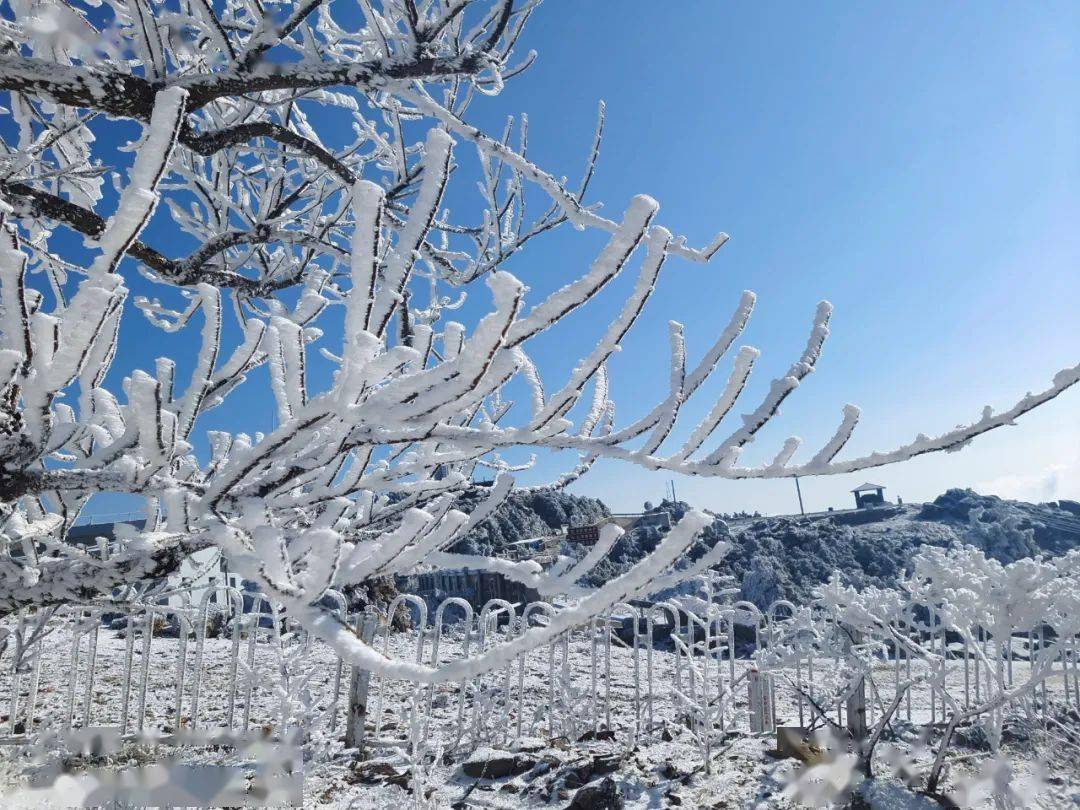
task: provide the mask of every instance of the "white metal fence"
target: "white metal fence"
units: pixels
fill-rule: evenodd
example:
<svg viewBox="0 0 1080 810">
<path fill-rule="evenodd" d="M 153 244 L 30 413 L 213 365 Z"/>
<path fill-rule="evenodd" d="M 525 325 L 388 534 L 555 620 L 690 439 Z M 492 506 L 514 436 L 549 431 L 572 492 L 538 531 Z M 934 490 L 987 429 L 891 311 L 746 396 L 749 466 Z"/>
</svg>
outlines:
<svg viewBox="0 0 1080 810">
<path fill-rule="evenodd" d="M 500 746 L 525 736 L 575 739 L 606 733 L 630 742 L 657 736 L 672 722 L 690 728 L 707 761 L 718 734 L 728 731 L 770 732 L 777 723 L 803 726 L 822 713 L 850 725 L 851 697 L 828 686 L 840 664 L 840 646 L 823 637 L 846 632 L 824 607 L 779 601 L 764 611 L 747 602 L 733 602 L 706 582 L 700 597 L 649 604 L 622 604 L 498 669 L 460 683 L 430 687 L 373 677 L 367 690 L 367 744 L 376 747 L 430 745 L 459 754 L 482 744 Z M 344 735 L 348 667 L 324 645 L 306 635 L 267 597 L 219 586 L 171 605 L 116 605 L 111 612 L 126 611 L 106 628 L 100 612 L 67 607 L 50 614 L 24 614 L 10 627 L 6 652 L 0 658 L 0 728 L 12 742 L 41 730 L 108 726 L 125 734 L 182 727 L 283 730 L 302 725 L 307 733 L 334 739 Z M 967 708 L 989 695 L 991 677 L 1011 685 L 1040 650 L 1053 650 L 1050 672 L 1024 700 L 1030 705 L 1080 705 L 1080 670 L 1077 639 L 1058 637 L 1048 623 L 999 639 L 979 629 L 979 651 L 943 632 L 932 605 L 913 604 L 880 639 L 847 639 L 871 649 L 873 678 L 862 710 L 870 724 L 894 700 L 900 701 L 897 718 L 917 724 L 942 723 L 948 710 L 941 690 L 951 688 Z M 385 654 L 434 666 L 480 652 L 550 620 L 559 608 L 546 602 L 517 605 L 495 598 L 476 610 L 462 598 L 448 598 L 431 610 L 419 596 L 401 595 L 378 616 L 371 643 Z M 341 619 L 359 628 L 364 614 L 350 614 L 341 594 L 331 593 Z M 402 608 L 412 613 L 412 628 L 396 632 L 389 620 Z M 230 615 L 217 639 L 206 638 L 214 612 Z M 941 668 L 909 690 L 914 670 Z M 933 661 L 913 655 L 902 639 L 937 655 Z M 777 654 L 771 665 L 763 665 L 775 645 Z"/>
</svg>

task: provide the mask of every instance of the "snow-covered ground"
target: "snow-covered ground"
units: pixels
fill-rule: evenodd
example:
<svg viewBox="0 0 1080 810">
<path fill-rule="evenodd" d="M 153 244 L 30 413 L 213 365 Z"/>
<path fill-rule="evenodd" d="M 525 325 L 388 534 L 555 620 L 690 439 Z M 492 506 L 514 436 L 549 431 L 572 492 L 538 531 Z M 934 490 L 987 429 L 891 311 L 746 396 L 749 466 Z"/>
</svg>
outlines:
<svg viewBox="0 0 1080 810">
<path fill-rule="evenodd" d="M 652 726 L 649 722 L 649 670 L 646 655 L 639 656 L 637 693 L 633 651 L 616 644 L 610 649 L 610 678 L 603 646 L 594 658 L 590 639 L 574 634 L 568 644 L 531 653 L 523 671 L 516 665 L 469 685 L 463 702 L 459 685 L 416 690 L 402 682 L 372 683 L 368 736 L 378 738 L 362 762 L 340 742 L 349 672 L 343 673 L 336 734 L 325 734 L 338 670 L 336 656 L 322 643 L 287 639 L 289 693 L 281 689 L 281 658 L 260 635 L 251 678 L 241 670 L 236 699 L 237 724 L 248 709 L 247 684 L 251 683 L 250 722 L 253 729 L 279 730 L 282 711 L 321 714 L 304 767 L 304 806 L 378 808 L 410 806 L 422 793 L 429 806 L 508 807 L 567 806 L 579 789 L 596 791 L 609 775 L 628 807 L 795 807 L 784 793 L 799 763 L 770 756 L 776 737 L 748 734 L 746 680 L 736 688 L 729 734 L 715 736 L 708 772 L 693 734 L 676 718 L 674 655 L 657 649 L 652 656 Z M 1006 748 L 1035 797 L 1034 775 L 1041 760 L 1051 765 L 1036 806 L 1062 807 L 1080 804 L 1079 752 L 1043 733 L 1029 734 L 1020 721 L 1010 725 Z M 120 634 L 102 629 L 96 646 L 97 668 L 87 718 L 84 714 L 86 641 L 74 703 L 75 724 L 102 727 L 119 725 L 127 644 Z M 38 729 L 60 730 L 66 717 L 72 644 L 66 628 L 48 637 L 42 663 L 37 712 Z M 178 639 L 156 638 L 153 643 L 146 693 L 145 728 L 173 728 L 180 646 Z M 226 723 L 232 655 L 230 639 L 206 641 L 198 727 L 223 727 Z M 920 743 L 921 724 L 930 719 L 928 695 L 920 690 L 913 695 L 911 724 L 902 708 L 891 744 L 913 758 L 915 769 L 926 767 L 932 752 Z M 9 806 L 28 800 L 16 791 L 35 770 L 14 745 L 0 750 Z M 73 769 L 95 765 L 121 768 L 150 761 L 163 753 L 131 745 L 101 761 L 72 760 Z M 950 786 L 978 771 L 987 754 L 965 733 Z M 195 641 L 188 641 L 181 726 L 192 725 Z M 776 688 L 778 724 L 798 725 L 795 693 L 781 682 Z M 414 769 L 408 739 L 414 708 L 428 756 Z M 191 748 L 182 750 L 185 763 L 232 762 L 218 750 Z M 415 635 L 400 632 L 390 637 L 391 654 L 415 656 Z M 10 675 L 0 681 L 0 723 L 9 731 Z M 442 660 L 462 654 L 462 638 L 451 631 L 441 642 Z M 893 666 L 882 661 L 878 682 L 884 701 L 892 697 Z M 137 722 L 139 675 L 131 686 L 131 726 Z M 484 764 L 506 775 L 490 779 L 473 776 Z M 957 661 L 949 677 L 962 690 L 963 666 Z M 141 668 L 141 637 L 134 644 L 135 672 Z M 1022 679 L 1027 664 L 1017 661 L 1015 676 Z M 612 734 L 597 731 L 609 715 Z M 247 640 L 241 644 L 241 659 L 247 659 Z M 737 676 L 749 665 L 737 660 Z M 24 677 L 22 691 L 25 700 L 29 679 Z M 896 757 L 883 745 L 882 756 Z M 430 640 L 423 653 L 430 661 Z"/>
</svg>

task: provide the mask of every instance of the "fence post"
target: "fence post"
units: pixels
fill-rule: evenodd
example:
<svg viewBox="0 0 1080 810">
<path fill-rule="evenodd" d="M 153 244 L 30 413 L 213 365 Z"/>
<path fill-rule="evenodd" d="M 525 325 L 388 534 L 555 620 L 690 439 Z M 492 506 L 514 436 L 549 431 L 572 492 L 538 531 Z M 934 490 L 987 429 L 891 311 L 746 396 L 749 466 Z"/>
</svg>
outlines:
<svg viewBox="0 0 1080 810">
<path fill-rule="evenodd" d="M 752 733 L 759 734 L 772 733 L 775 729 L 774 707 L 772 701 L 771 676 L 760 672 L 754 665 L 749 672 L 748 679 L 750 724 Z"/>
<path fill-rule="evenodd" d="M 867 735 L 866 694 L 866 686 L 865 679 L 860 677 L 858 682 L 852 690 L 846 701 L 847 729 L 853 740 L 859 741 L 864 739 Z M 850 628 L 851 646 L 859 645 L 862 641 L 862 634 L 856 630 Z"/>
<path fill-rule="evenodd" d="M 345 747 L 358 749 L 358 756 L 362 755 L 371 672 L 354 666 L 351 674 L 346 724 Z M 358 620 L 357 627 L 361 639 L 365 644 L 372 645 L 379 617 L 374 607 L 369 605 Z"/>
</svg>

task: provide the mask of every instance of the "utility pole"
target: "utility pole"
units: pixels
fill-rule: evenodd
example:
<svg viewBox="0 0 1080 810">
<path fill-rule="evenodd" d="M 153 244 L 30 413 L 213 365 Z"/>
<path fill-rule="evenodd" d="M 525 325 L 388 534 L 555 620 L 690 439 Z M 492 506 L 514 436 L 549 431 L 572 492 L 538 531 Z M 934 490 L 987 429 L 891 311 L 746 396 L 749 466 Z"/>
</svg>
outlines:
<svg viewBox="0 0 1080 810">
<path fill-rule="evenodd" d="M 801 489 L 798 476 L 794 476 L 794 479 L 796 487 L 801 515 L 805 516 L 805 512 L 801 493 Z"/>
</svg>

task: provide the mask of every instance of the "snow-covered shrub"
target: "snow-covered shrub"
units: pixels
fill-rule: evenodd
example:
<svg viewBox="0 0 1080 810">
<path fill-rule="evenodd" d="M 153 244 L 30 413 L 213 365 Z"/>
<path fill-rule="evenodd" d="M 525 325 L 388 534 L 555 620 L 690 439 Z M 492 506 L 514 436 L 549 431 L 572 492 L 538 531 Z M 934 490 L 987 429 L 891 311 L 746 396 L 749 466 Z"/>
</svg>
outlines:
<svg viewBox="0 0 1080 810">
<path fill-rule="evenodd" d="M 1008 711 L 1022 708 L 1027 716 L 1046 715 L 1053 709 L 1037 701 L 1037 692 L 1060 657 L 1060 647 L 1045 641 L 1048 633 L 1070 639 L 1080 628 L 1080 550 L 1052 560 L 1026 558 L 1004 565 L 973 546 L 959 545 L 946 549 L 927 546 L 914 557 L 911 574 L 896 589 L 856 588 L 844 585 L 840 571 L 816 590 L 814 607 L 801 609 L 790 622 L 779 625 L 773 644 L 756 654 L 760 667 L 790 680 L 789 667 L 811 655 L 836 662 L 815 683 L 815 694 L 804 693 L 814 711 L 815 724 L 831 724 L 830 709 L 843 703 L 853 691 L 868 683 L 867 700 L 877 700 L 881 711 L 861 743 L 861 770 L 870 774 L 874 749 L 908 691 L 919 681 L 933 690 L 931 700 L 940 702 L 946 725 L 930 770 L 923 775 L 927 792 L 936 793 L 953 736 L 962 724 L 976 723 L 995 758 L 1001 755 L 1002 729 Z M 874 663 L 898 656 L 918 660 L 925 665 L 924 674 L 886 686 Z M 960 687 L 947 680 L 944 642 L 947 637 L 959 639 L 964 656 L 975 662 L 974 675 L 968 669 Z M 1043 641 L 1029 651 L 1030 661 L 1023 678 L 1013 679 L 1013 637 L 1029 633 Z M 902 671 L 886 667 L 886 680 Z M 972 677 L 981 687 L 970 691 Z"/>
</svg>

